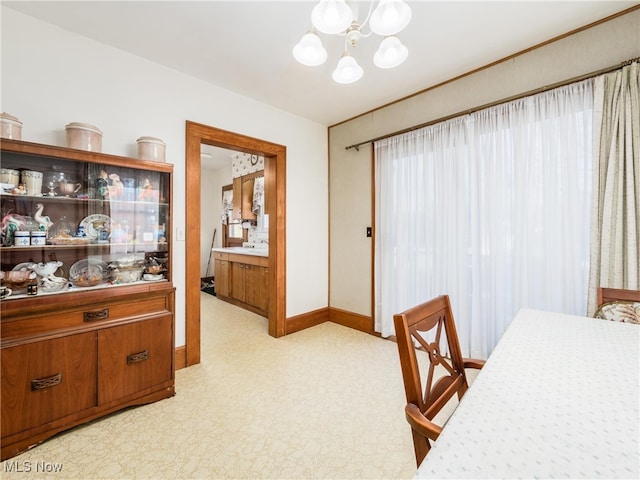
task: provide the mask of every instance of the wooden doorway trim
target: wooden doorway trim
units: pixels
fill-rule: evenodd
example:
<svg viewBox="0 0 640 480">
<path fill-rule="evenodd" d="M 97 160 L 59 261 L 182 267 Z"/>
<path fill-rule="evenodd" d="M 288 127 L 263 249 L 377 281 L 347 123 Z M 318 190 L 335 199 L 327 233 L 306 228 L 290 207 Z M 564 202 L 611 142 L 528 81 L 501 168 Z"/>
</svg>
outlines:
<svg viewBox="0 0 640 480">
<path fill-rule="evenodd" d="M 185 228 L 186 238 L 185 314 L 186 328 L 185 348 L 186 352 L 186 366 L 200 363 L 201 351 L 200 318 L 200 241 L 201 203 L 200 199 L 201 155 L 201 144 L 205 144 L 263 156 L 265 160 L 265 182 L 266 212 L 269 216 L 269 270 L 268 293 L 269 297 L 268 320 L 268 334 L 277 337 L 285 335 L 286 279 L 286 248 L 285 236 L 286 214 L 285 206 L 286 190 L 286 147 L 254 138 L 193 122 L 186 121 L 186 224 Z"/>
</svg>

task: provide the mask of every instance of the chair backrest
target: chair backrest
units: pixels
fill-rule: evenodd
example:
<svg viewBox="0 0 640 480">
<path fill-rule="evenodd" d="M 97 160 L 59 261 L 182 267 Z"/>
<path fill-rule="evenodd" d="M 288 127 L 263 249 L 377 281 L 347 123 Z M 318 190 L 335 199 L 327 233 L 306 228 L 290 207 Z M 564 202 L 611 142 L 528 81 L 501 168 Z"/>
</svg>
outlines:
<svg viewBox="0 0 640 480">
<path fill-rule="evenodd" d="M 615 301 L 619 301 L 640 302 L 640 290 L 615 289 L 611 288 L 599 287 L 597 290 L 597 303 L 598 307 L 605 303 L 609 303 Z"/>
<path fill-rule="evenodd" d="M 460 399 L 468 388 L 468 384 L 453 315 L 448 295 L 443 295 L 393 316 L 407 403 L 416 405 L 425 417 L 431 420 L 456 393 Z M 423 390 L 416 348 L 425 350 L 429 360 L 429 367 L 425 385 Z M 436 380 L 435 375 L 437 366 L 443 367 L 445 375 Z M 436 338 L 427 340 L 422 334 L 427 332 Z M 448 349 L 448 358 L 443 356 L 443 346 Z M 446 338 L 446 346 L 444 342 L 443 334 Z"/>
<path fill-rule="evenodd" d="M 462 356 L 449 297 L 445 294 L 394 316 L 394 323 L 407 402 L 405 413 L 407 421 L 411 425 L 416 461 L 419 467 L 431 447 L 430 440 L 436 440 L 443 428 L 431 421 L 456 393 L 460 400 L 469 386 L 464 368 L 482 369 L 484 360 L 462 358 Z M 420 363 L 426 364 L 428 359 L 429 365 L 426 381 L 423 387 L 420 372 Z M 442 356 L 445 348 L 449 357 Z M 418 362 L 418 354 L 422 357 L 422 362 Z"/>
</svg>

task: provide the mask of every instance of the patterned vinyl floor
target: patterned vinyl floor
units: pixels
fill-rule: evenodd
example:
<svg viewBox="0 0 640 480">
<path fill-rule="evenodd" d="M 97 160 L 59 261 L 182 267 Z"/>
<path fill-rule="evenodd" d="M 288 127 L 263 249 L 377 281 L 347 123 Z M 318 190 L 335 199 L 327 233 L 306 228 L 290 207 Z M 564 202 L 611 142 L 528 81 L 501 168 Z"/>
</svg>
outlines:
<svg viewBox="0 0 640 480">
<path fill-rule="evenodd" d="M 61 434 L 2 464 L 0 474 L 1 478 L 118 479 L 408 479 L 416 472 L 410 430 L 404 419 L 404 394 L 395 343 L 331 323 L 327 323 L 278 339 L 268 336 L 266 319 L 202 293 L 202 363 L 176 372 L 176 396 L 153 404 L 129 409 Z"/>
</svg>

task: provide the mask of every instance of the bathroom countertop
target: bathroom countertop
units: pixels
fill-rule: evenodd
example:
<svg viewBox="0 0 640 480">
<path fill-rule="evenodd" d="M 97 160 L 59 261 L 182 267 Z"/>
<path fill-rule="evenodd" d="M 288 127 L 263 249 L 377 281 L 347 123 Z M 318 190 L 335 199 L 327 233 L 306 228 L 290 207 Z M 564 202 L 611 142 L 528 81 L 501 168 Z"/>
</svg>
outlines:
<svg viewBox="0 0 640 480">
<path fill-rule="evenodd" d="M 217 252 L 237 254 L 265 257 L 269 257 L 268 248 L 261 248 L 239 247 L 216 247 L 211 250 Z"/>
</svg>

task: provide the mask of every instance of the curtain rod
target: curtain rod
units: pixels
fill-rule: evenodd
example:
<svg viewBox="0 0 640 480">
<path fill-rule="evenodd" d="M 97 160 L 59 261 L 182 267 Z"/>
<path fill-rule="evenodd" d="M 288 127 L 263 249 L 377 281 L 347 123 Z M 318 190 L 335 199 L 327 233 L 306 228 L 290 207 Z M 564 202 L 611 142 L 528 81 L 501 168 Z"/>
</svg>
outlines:
<svg viewBox="0 0 640 480">
<path fill-rule="evenodd" d="M 606 68 L 566 80 L 542 87 L 520 94 L 509 97 L 443 117 L 388 134 L 347 146 L 346 145 L 345 150 L 349 150 L 354 149 L 358 152 L 360 146 L 420 129 L 461 116 L 466 115 L 488 108 L 522 98 L 540 93 L 601 75 L 617 70 L 636 62 L 640 61 L 640 56 Z"/>
</svg>

